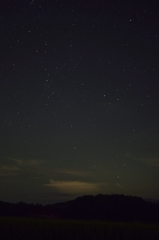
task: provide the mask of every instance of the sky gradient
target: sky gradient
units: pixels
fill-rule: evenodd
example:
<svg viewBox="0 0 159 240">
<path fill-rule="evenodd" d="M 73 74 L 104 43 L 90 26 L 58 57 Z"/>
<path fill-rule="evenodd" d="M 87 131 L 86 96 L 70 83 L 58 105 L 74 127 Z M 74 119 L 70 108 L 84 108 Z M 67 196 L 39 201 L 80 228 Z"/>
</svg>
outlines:
<svg viewBox="0 0 159 240">
<path fill-rule="evenodd" d="M 11 202 L 41 203 L 46 204 L 73 199 L 78 196 L 89 194 L 116 194 L 134 195 L 146 198 L 159 199 L 159 64 L 159 11 L 157 7 L 157 1 L 112 1 L 49 1 L 25 0 L 23 1 L 5 1 L 1 3 L 0 14 L 0 28 L 1 32 L 0 47 L 0 113 L 0 200 Z"/>
</svg>

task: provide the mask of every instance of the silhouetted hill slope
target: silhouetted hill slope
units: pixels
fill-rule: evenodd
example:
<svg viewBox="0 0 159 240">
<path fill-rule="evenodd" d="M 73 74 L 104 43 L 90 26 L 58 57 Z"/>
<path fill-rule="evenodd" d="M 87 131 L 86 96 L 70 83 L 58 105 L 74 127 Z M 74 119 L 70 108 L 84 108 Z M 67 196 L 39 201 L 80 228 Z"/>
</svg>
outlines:
<svg viewBox="0 0 159 240">
<path fill-rule="evenodd" d="M 45 213 L 45 207 L 39 204 L 28 204 L 23 202 L 15 203 L 11 203 L 0 201 L 0 216 L 25 216 L 38 215 L 40 211 L 40 213 Z"/>
<path fill-rule="evenodd" d="M 159 204 L 152 203 L 144 201 L 142 198 L 138 197 L 127 196 L 121 195 L 104 195 L 100 194 L 96 196 L 86 196 L 80 197 L 72 201 L 67 202 L 58 204 L 54 204 L 53 209 L 59 209 L 59 211 L 63 217 L 79 219 L 93 219 L 119 221 L 144 221 L 148 222 L 155 221 L 159 221 Z"/>
<path fill-rule="evenodd" d="M 21 202 L 16 204 L 10 203 L 0 202 L 0 216 L 22 216 L 29 217 L 34 216 L 38 217 L 42 216 L 54 218 L 61 218 L 93 220 L 94 219 L 112 221 L 132 221 L 155 222 L 159 222 L 159 203 L 153 203 L 145 201 L 142 198 L 138 197 L 127 196 L 114 194 L 112 195 L 104 195 L 100 194 L 96 196 L 88 195 L 76 198 L 75 200 L 43 206 L 39 204 L 28 204 Z"/>
<path fill-rule="evenodd" d="M 149 199 L 144 199 L 145 201 L 153 203 L 158 203 L 159 201 L 159 200 L 151 199 L 153 198 L 147 198 Z"/>
</svg>

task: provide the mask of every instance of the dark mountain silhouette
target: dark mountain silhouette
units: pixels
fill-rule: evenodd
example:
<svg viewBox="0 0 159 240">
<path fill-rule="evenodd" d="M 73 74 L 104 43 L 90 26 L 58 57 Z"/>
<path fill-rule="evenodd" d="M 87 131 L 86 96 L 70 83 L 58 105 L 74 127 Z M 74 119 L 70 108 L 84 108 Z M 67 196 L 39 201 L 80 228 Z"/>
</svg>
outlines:
<svg viewBox="0 0 159 240">
<path fill-rule="evenodd" d="M 159 200 L 154 199 L 150 198 L 146 198 L 148 199 L 144 199 L 145 201 L 154 203 L 158 203 L 159 201 Z"/>
<path fill-rule="evenodd" d="M 16 204 L 12 203 L 0 202 L 0 216 L 11 216 L 34 217 L 41 217 L 67 219 L 72 219 L 95 220 L 118 221 L 131 221 L 154 222 L 159 222 L 159 203 L 154 203 L 148 202 L 139 197 L 133 196 L 127 196 L 114 194 L 110 195 L 105 195 L 99 194 L 95 196 L 89 195 L 82 196 L 70 201 L 42 206 L 41 204 L 28 204 L 21 202 Z"/>
</svg>

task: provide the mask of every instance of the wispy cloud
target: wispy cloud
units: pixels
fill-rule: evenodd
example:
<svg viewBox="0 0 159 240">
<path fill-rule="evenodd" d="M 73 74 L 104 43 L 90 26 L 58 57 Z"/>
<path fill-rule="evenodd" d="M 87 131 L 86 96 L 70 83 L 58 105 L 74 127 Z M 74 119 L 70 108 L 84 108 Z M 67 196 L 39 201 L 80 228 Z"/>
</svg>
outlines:
<svg viewBox="0 0 159 240">
<path fill-rule="evenodd" d="M 155 167 L 159 166 L 159 157 L 157 158 L 150 158 L 146 159 L 146 161 L 149 165 L 153 166 L 157 166 Z"/>
<path fill-rule="evenodd" d="M 0 175 L 3 176 L 16 175 L 18 170 L 19 172 L 20 170 L 20 168 L 14 166 L 2 165 L 0 167 Z"/>
<path fill-rule="evenodd" d="M 22 159 L 10 157 L 5 157 L 8 161 L 7 160 L 7 165 L 3 165 L 0 169 L 0 175 L 7 176 L 7 175 L 18 176 L 16 175 L 22 176 L 22 175 L 27 177 L 30 178 L 36 178 L 44 176 L 45 172 L 45 170 L 43 167 L 43 162 L 42 160 L 32 159 Z M 18 169 L 19 171 L 19 172 L 17 171 Z"/>
<path fill-rule="evenodd" d="M 30 159 L 24 160 L 15 158 L 7 157 L 7 159 L 14 161 L 17 165 L 22 166 L 27 166 L 25 165 L 30 166 L 37 166 L 41 164 L 42 162 L 42 160 Z"/>
<path fill-rule="evenodd" d="M 150 166 L 159 167 L 159 157 L 137 157 L 130 154 L 125 154 L 125 156 L 133 160 L 144 162 L 144 163 L 149 165 Z"/>
<path fill-rule="evenodd" d="M 101 187 L 108 185 L 109 184 L 97 183 L 86 182 L 78 181 L 56 181 L 52 179 L 51 178 L 48 184 L 44 184 L 44 186 L 52 187 L 57 189 L 59 191 L 65 193 L 76 193 L 80 194 L 80 193 L 84 194 L 100 192 Z"/>
<path fill-rule="evenodd" d="M 76 176 L 85 176 L 89 174 L 88 172 L 75 170 L 67 169 L 56 169 L 55 172 L 63 174 L 71 175 Z"/>
</svg>

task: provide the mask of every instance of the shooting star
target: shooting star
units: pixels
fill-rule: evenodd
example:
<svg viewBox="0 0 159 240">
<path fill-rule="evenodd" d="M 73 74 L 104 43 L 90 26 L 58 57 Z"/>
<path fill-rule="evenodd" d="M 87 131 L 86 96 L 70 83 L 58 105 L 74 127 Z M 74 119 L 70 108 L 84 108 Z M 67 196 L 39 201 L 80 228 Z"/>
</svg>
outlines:
<svg viewBox="0 0 159 240">
<path fill-rule="evenodd" d="M 63 64 L 56 72 L 57 73 L 63 68 L 64 68 L 67 63 L 67 62 Z"/>
</svg>

